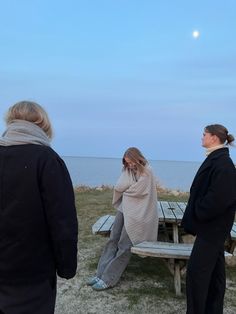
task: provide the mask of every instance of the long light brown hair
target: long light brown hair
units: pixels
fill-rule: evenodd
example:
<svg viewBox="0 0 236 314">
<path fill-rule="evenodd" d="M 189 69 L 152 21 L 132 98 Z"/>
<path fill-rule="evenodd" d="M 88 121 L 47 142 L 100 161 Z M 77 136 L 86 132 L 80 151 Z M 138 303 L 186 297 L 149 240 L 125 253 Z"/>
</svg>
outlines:
<svg viewBox="0 0 236 314">
<path fill-rule="evenodd" d="M 125 162 L 125 158 L 129 158 L 135 165 L 137 169 L 140 173 L 143 173 L 145 169 L 145 167 L 148 163 L 148 162 L 139 149 L 135 147 L 131 147 L 127 149 L 124 154 L 123 157 L 122 161 L 124 166 L 124 169 L 127 169 L 128 167 L 128 165 L 126 161 Z"/>
</svg>

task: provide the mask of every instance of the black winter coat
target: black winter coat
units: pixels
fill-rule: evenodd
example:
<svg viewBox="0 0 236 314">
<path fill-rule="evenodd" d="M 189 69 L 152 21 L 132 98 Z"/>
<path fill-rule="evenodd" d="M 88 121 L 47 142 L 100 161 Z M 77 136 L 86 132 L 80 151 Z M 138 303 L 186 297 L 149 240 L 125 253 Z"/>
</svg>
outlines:
<svg viewBox="0 0 236 314">
<path fill-rule="evenodd" d="M 183 217 L 182 224 L 186 232 L 200 237 L 212 243 L 222 244 L 230 233 L 234 220 L 236 208 L 236 169 L 229 155 L 228 148 L 222 148 L 214 151 L 205 159 L 198 171 L 193 181 L 190 191 L 190 197 Z"/>
<path fill-rule="evenodd" d="M 22 283 L 45 280 L 54 276 L 56 272 L 60 277 L 69 278 L 75 276 L 77 264 L 77 238 L 78 228 L 72 183 L 66 167 L 61 158 L 49 147 L 40 145 L 28 144 L 29 145 L 0 146 L 0 282 L 11 283 Z"/>
</svg>

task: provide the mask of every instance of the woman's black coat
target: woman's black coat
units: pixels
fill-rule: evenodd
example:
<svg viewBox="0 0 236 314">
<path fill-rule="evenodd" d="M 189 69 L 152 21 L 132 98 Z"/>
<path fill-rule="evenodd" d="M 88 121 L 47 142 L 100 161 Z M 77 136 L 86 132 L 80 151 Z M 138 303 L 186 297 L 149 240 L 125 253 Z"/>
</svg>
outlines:
<svg viewBox="0 0 236 314">
<path fill-rule="evenodd" d="M 207 157 L 199 169 L 195 177 L 190 190 L 190 197 L 183 217 L 182 224 L 186 232 L 200 237 L 210 242 L 215 243 L 222 244 L 230 233 L 234 220 L 236 208 L 236 169 L 229 155 L 228 148 L 222 148 L 214 151 Z"/>
<path fill-rule="evenodd" d="M 77 264 L 77 238 L 78 228 L 72 183 L 66 167 L 62 159 L 49 147 L 38 145 L 30 144 L 4 147 L 0 145 L 0 282 L 7 283 L 24 283 L 43 280 L 54 277 L 56 272 L 60 277 L 69 278 L 75 276 Z"/>
</svg>

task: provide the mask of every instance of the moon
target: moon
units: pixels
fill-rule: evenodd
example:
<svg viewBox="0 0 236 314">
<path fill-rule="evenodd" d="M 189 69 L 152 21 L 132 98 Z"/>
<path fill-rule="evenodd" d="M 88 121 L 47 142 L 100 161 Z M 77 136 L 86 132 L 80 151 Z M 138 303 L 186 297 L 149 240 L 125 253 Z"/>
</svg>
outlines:
<svg viewBox="0 0 236 314">
<path fill-rule="evenodd" d="M 192 33 L 192 35 L 194 39 L 198 39 L 200 35 L 200 32 L 198 30 L 194 30 Z"/>
</svg>

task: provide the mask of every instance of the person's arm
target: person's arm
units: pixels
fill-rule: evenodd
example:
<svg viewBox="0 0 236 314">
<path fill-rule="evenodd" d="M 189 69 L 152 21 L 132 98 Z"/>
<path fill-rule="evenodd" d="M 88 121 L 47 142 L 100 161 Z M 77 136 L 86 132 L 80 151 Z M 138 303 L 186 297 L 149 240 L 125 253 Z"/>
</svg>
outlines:
<svg viewBox="0 0 236 314">
<path fill-rule="evenodd" d="M 150 183 L 151 178 L 150 174 L 144 173 L 139 177 L 138 181 L 132 184 L 124 193 L 125 196 L 134 197 L 138 197 L 142 198 L 143 197 L 149 193 Z"/>
<path fill-rule="evenodd" d="M 56 263 L 56 268 L 58 276 L 68 279 L 75 276 L 77 267 L 77 252 L 78 230 L 78 225 L 75 204 L 73 186 L 67 169 L 63 161 L 56 155 L 54 156 L 49 156 L 44 165 L 41 176 L 41 192 L 44 206 L 45 214 L 48 225 L 49 233 L 51 237 L 53 250 Z"/>
<path fill-rule="evenodd" d="M 117 182 L 114 187 L 114 190 L 120 193 L 122 193 L 126 191 L 135 181 L 131 173 L 127 170 L 123 170 L 121 173 L 120 177 L 118 178 Z"/>
<path fill-rule="evenodd" d="M 206 194 L 195 202 L 195 213 L 197 217 L 200 221 L 209 221 L 213 219 L 217 216 L 222 215 L 226 209 L 230 207 L 234 203 L 236 203 L 235 179 L 235 175 L 233 172 L 231 167 L 226 166 L 222 167 L 214 172 L 211 179 L 211 183 Z"/>
</svg>

